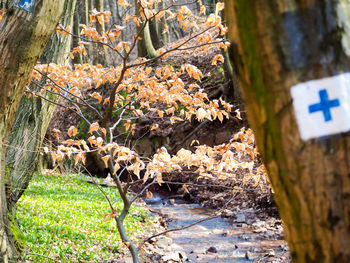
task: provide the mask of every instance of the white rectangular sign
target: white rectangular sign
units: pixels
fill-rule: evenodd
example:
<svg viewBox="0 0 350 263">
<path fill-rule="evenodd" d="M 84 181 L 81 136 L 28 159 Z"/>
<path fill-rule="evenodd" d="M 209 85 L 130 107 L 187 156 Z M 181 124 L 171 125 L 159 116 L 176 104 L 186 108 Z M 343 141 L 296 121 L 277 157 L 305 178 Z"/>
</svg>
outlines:
<svg viewBox="0 0 350 263">
<path fill-rule="evenodd" d="M 29 12 L 33 13 L 34 10 L 35 0 L 18 0 L 15 2 L 15 6 L 16 6 Z"/>
<path fill-rule="evenodd" d="M 291 89 L 291 95 L 293 99 L 293 104 L 296 116 L 301 137 L 303 140 L 336 134 L 344 132 L 350 131 L 350 73 L 346 73 L 335 76 L 306 82 L 295 85 Z"/>
</svg>

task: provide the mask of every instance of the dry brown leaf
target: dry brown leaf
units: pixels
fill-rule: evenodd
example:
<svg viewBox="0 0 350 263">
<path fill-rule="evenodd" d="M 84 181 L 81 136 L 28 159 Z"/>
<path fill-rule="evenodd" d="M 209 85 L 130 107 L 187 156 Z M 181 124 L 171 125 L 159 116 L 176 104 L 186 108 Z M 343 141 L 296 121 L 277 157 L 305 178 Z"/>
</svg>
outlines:
<svg viewBox="0 0 350 263">
<path fill-rule="evenodd" d="M 92 134 L 94 134 L 92 133 L 96 131 L 99 130 L 100 127 L 98 123 L 96 122 L 95 122 L 91 124 L 89 128 L 89 133 Z"/>
</svg>

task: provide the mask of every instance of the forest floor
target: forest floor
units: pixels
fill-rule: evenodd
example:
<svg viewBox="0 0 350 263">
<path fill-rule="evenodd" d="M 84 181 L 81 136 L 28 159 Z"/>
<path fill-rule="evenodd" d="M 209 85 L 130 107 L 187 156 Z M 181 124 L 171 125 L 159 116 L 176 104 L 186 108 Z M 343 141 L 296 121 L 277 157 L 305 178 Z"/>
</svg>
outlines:
<svg viewBox="0 0 350 263">
<path fill-rule="evenodd" d="M 22 243 L 24 261 L 37 263 L 43 262 L 118 262 L 117 256 L 127 254 L 127 248 L 123 245 L 116 228 L 115 222 L 109 217 L 110 209 L 107 200 L 96 186 L 85 182 L 87 176 L 72 174 L 60 174 L 48 169 L 45 173 L 35 175 L 24 194 L 18 202 L 17 211 L 18 223 L 23 234 L 16 240 Z M 133 242 L 137 243 L 155 229 L 164 229 L 160 224 L 159 218 L 151 215 L 145 207 L 136 205 L 131 208 L 130 215 L 126 219 L 125 224 L 128 234 Z M 111 187 L 104 187 L 104 192 L 114 201 L 116 209 L 121 209 L 122 201 L 118 195 L 116 189 Z"/>
<path fill-rule="evenodd" d="M 139 202 L 133 207 L 125 223 L 129 236 L 136 243 L 154 234 L 176 228 L 193 225 L 180 231 L 170 232 L 150 240 L 144 244 L 141 256 L 141 262 L 200 262 L 204 263 L 219 262 L 290 262 L 288 248 L 283 238 L 283 232 L 281 221 L 274 217 L 262 217 L 254 208 L 234 209 L 231 217 L 216 217 L 209 220 L 205 220 L 214 215 L 217 209 L 210 209 L 183 199 L 178 196 L 162 196 L 155 194 L 153 199 Z M 64 175 L 48 170 L 45 174 L 39 174 L 34 177 L 18 204 L 18 221 L 23 234 L 21 240 L 26 262 L 111 262 L 128 263 L 132 262 L 126 247 L 122 243 L 118 235 L 114 221 L 108 218 L 109 210 L 108 203 L 97 187 L 86 182 L 86 176 L 70 174 Z M 116 207 L 121 208 L 121 201 L 117 194 L 115 187 L 103 187 L 104 192 L 111 198 L 116 201 Z M 199 221 L 203 221 L 199 224 L 193 224 Z"/>
</svg>

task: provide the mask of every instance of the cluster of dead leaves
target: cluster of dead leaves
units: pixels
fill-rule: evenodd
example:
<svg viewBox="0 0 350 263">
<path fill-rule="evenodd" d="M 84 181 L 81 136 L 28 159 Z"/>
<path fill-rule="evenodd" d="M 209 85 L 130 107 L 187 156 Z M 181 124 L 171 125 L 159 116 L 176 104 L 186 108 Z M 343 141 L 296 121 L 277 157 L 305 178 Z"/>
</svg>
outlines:
<svg viewBox="0 0 350 263">
<path fill-rule="evenodd" d="M 242 128 L 238 133 L 234 134 L 229 143 L 219 145 L 212 147 L 205 145 L 196 146 L 194 152 L 184 149 L 180 149 L 174 157 L 170 155 L 165 148 L 161 148 L 153 157 L 151 162 L 147 166 L 144 181 L 151 177 L 157 177 L 158 184 L 162 182 L 161 174 L 166 173 L 180 173 L 185 170 L 197 173 L 200 177 L 223 179 L 235 177 L 237 170 L 247 170 L 242 181 L 243 185 L 250 185 L 254 187 L 266 187 L 268 178 L 265 169 L 263 165 L 256 167 L 258 152 L 256 147 L 253 133 L 251 129 Z"/>
<path fill-rule="evenodd" d="M 124 105 L 133 102 L 134 106 L 126 107 L 132 111 L 135 117 L 140 117 L 149 112 L 156 112 L 161 119 L 166 115 L 171 117 L 171 122 L 174 123 L 178 121 L 190 120 L 194 117 L 199 121 L 206 119 L 211 120 L 228 118 L 232 105 L 222 100 L 209 100 L 206 93 L 202 90 L 198 84 L 194 83 L 187 86 L 181 78 L 181 74 L 187 74 L 199 83 L 204 74 L 196 67 L 186 63 L 179 71 L 168 65 L 155 68 L 144 66 L 140 66 L 128 69 L 123 79 L 116 90 L 115 107 Z M 69 66 L 64 66 L 53 64 L 47 65 L 38 65 L 32 75 L 31 79 L 40 82 L 44 75 L 52 80 L 40 90 L 33 95 L 44 96 L 47 90 L 60 94 L 68 99 L 77 103 L 92 98 L 99 104 L 109 104 L 109 94 L 105 95 L 106 91 L 98 88 L 107 83 L 111 86 L 117 82 L 121 71 L 120 67 L 103 68 L 100 64 L 96 66 L 91 64 L 76 65 L 74 69 Z M 94 86 L 94 92 L 87 94 L 85 93 Z M 161 108 L 152 106 L 160 103 L 164 106 Z"/>
</svg>

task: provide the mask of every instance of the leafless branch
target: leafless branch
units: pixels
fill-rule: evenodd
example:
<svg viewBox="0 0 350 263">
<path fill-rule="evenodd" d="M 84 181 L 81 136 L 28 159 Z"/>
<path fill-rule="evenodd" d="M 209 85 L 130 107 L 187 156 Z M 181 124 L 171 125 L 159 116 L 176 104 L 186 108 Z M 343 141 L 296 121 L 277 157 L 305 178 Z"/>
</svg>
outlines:
<svg viewBox="0 0 350 263">
<path fill-rule="evenodd" d="M 85 171 L 87 172 L 95 186 L 97 187 L 104 196 L 106 199 L 109 205 L 111 210 L 113 211 L 111 212 L 114 212 L 114 208 L 112 203 L 108 196 L 104 191 L 99 185 L 98 182 L 96 182 L 95 178 L 92 176 L 88 169 L 84 166 L 82 166 Z"/>
<path fill-rule="evenodd" d="M 216 215 L 215 215 L 202 219 L 190 224 L 183 227 L 176 228 L 170 229 L 164 231 L 153 235 L 149 237 L 143 241 L 142 241 L 140 246 L 139 244 L 139 250 L 143 245 L 144 243 L 148 242 L 153 238 L 166 234 L 166 233 L 178 231 L 186 229 L 203 222 L 220 217 L 221 215 L 222 214 L 218 214 Z"/>
<path fill-rule="evenodd" d="M 151 239 L 165 234 L 171 232 L 180 231 L 186 229 L 203 222 L 206 221 L 220 217 L 222 212 L 227 206 L 236 196 L 238 192 L 237 190 L 232 196 L 225 204 L 222 208 L 213 215 L 197 221 L 193 223 L 189 224 L 185 226 L 171 229 L 168 229 L 159 233 L 153 235 L 145 239 L 140 243 L 139 248 L 140 249 L 145 243 L 150 241 Z"/>
<path fill-rule="evenodd" d="M 99 118 L 103 118 L 102 117 L 98 110 L 88 103 L 87 104 L 86 100 L 81 97 L 76 95 L 63 87 L 55 82 L 55 81 L 46 74 L 45 74 L 38 70 L 34 68 L 35 72 L 36 71 L 43 76 L 51 81 L 54 85 L 56 87 L 59 89 L 60 89 L 79 100 L 81 100 L 85 105 L 96 113 Z M 67 85 L 69 85 L 68 83 Z"/>
<path fill-rule="evenodd" d="M 138 199 L 138 198 L 142 196 L 145 191 L 151 186 L 156 183 L 156 178 L 154 178 L 151 183 L 150 183 L 143 188 L 133 199 L 132 198 L 130 202 L 132 203 Z"/>
</svg>

